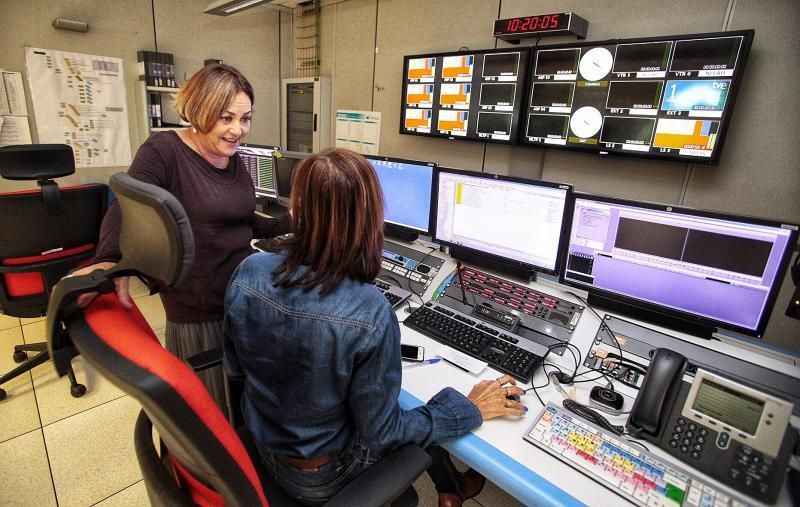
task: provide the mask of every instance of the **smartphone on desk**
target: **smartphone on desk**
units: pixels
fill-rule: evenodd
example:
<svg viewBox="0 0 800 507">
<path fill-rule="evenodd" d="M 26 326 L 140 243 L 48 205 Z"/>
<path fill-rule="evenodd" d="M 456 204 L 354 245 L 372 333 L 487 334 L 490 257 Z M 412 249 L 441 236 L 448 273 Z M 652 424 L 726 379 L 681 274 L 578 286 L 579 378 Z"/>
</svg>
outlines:
<svg viewBox="0 0 800 507">
<path fill-rule="evenodd" d="M 420 346 L 412 345 L 401 344 L 401 359 L 409 361 L 424 361 L 424 348 Z"/>
</svg>

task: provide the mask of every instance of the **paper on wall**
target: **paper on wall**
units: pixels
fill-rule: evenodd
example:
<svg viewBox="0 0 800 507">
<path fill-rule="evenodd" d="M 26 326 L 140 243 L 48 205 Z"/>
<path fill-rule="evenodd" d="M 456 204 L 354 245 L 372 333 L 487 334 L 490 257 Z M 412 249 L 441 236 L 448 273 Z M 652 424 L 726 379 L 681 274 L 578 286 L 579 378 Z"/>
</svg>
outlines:
<svg viewBox="0 0 800 507">
<path fill-rule="evenodd" d="M 26 64 L 32 103 L 37 125 L 39 143 L 66 143 L 72 147 L 77 168 L 92 167 L 125 166 L 130 165 L 131 157 L 127 106 L 122 59 L 27 47 L 26 52 Z"/>
<path fill-rule="evenodd" d="M 4 80 L 0 78 L 0 116 L 6 115 L 10 114 L 10 109 L 8 103 L 6 90 Z M 1 68 L 0 73 L 4 72 Z"/>
<path fill-rule="evenodd" d="M 27 116 L 2 116 L 0 119 L 0 146 L 20 144 L 32 144 L 30 128 Z"/>
<path fill-rule="evenodd" d="M 19 72 L 7 71 L 3 70 L 2 74 L 8 110 L 5 114 L 27 116 L 28 114 L 22 78 L 22 74 Z M 0 105 L 0 110 L 2 110 L 2 105 Z"/>
<path fill-rule="evenodd" d="M 336 146 L 346 148 L 364 154 L 377 154 L 379 145 L 381 113 L 372 111 L 361 111 L 339 110 L 336 114 Z"/>
</svg>

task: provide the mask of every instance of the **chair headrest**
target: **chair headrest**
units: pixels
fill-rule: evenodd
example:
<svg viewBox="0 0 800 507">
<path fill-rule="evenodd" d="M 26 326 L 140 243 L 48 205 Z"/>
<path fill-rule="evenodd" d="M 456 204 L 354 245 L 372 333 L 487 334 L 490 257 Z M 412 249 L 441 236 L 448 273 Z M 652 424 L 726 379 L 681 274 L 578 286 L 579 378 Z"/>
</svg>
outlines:
<svg viewBox="0 0 800 507">
<path fill-rule="evenodd" d="M 172 194 L 160 187 L 137 180 L 124 173 L 116 173 L 110 179 L 110 185 L 116 195 L 122 216 L 119 242 L 122 258 L 118 269 L 132 270 L 156 281 L 163 286 L 171 286 L 180 284 L 185 280 L 193 266 L 195 250 L 194 239 L 189 220 L 182 205 Z"/>
<path fill-rule="evenodd" d="M 195 251 L 193 234 L 185 210 L 177 199 L 169 192 L 157 186 L 139 181 L 123 173 L 117 173 L 110 178 L 110 185 L 116 194 L 121 213 L 121 227 L 119 241 L 122 258 L 115 267 L 106 271 L 100 270 L 81 276 L 63 278 L 54 288 L 51 294 L 47 312 L 48 349 L 59 374 L 65 374 L 72 347 L 67 336 L 63 332 L 63 323 L 75 309 L 75 301 L 78 295 L 89 292 L 107 293 L 114 290 L 113 279 L 120 276 L 142 275 L 162 286 L 171 286 L 181 284 L 192 269 Z"/>
<path fill-rule="evenodd" d="M 11 145 L 0 148 L 0 177 L 11 180 L 44 180 L 66 176 L 75 173 L 75 165 L 73 151 L 71 147 L 65 144 L 35 144 L 31 145 Z"/>
</svg>

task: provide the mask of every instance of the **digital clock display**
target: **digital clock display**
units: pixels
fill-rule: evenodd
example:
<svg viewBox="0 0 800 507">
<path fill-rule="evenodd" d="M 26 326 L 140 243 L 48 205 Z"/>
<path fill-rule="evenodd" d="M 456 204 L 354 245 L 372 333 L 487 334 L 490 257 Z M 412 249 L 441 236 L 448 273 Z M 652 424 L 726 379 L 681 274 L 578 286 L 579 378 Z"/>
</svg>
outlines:
<svg viewBox="0 0 800 507">
<path fill-rule="evenodd" d="M 499 20 L 495 21 L 494 28 L 494 36 L 506 35 L 525 34 L 543 32 L 562 31 L 568 29 L 572 12 L 542 15 L 518 17 Z"/>
</svg>

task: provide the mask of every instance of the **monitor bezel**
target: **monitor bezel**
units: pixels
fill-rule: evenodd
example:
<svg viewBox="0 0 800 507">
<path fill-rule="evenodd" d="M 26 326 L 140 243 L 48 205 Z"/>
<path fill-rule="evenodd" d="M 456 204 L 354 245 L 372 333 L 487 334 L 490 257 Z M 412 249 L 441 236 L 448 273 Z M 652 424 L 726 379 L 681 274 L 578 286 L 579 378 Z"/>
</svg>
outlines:
<svg viewBox="0 0 800 507">
<path fill-rule="evenodd" d="M 281 204 L 287 207 L 289 207 L 290 195 L 284 196 L 279 193 L 280 181 L 279 172 L 277 168 L 277 161 L 273 160 L 275 171 L 275 195 L 274 199 Z M 311 156 L 311 153 L 290 151 L 288 150 L 279 150 L 275 153 L 280 153 L 280 157 L 289 158 L 296 160 L 295 165 L 302 160 Z M 291 195 L 291 180 L 289 183 L 290 193 Z M 274 153 L 272 158 L 279 158 Z M 292 175 L 294 171 L 294 167 L 293 165 Z"/>
<path fill-rule="evenodd" d="M 269 189 L 257 186 L 254 181 L 255 195 L 261 197 L 265 197 L 274 199 L 277 198 L 277 180 L 275 176 L 276 173 L 274 163 L 274 154 L 276 151 L 280 151 L 280 146 L 274 146 L 262 145 L 251 143 L 240 143 L 237 149 L 237 155 L 240 155 L 238 150 L 242 148 L 246 148 L 267 149 L 272 150 L 272 154 L 270 155 L 273 159 L 273 188 Z"/>
<path fill-rule="evenodd" d="M 691 327 L 701 327 L 727 330 L 761 339 L 764 334 L 779 294 L 784 279 L 788 270 L 791 258 L 798 240 L 799 224 L 774 219 L 766 218 L 645 201 L 638 201 L 603 195 L 583 192 L 574 192 L 571 213 L 573 219 L 578 200 L 583 199 L 616 205 L 630 206 L 650 210 L 744 223 L 748 225 L 769 226 L 789 231 L 789 239 L 779 265 L 775 280 L 770 290 L 758 325 L 752 329 L 654 303 L 600 288 L 567 278 L 566 273 L 567 259 L 572 231 L 571 226 L 563 246 L 562 257 L 564 261 L 559 276 L 559 283 L 585 291 L 591 296 L 597 296 L 618 303 L 623 310 L 621 312 L 668 327 L 681 329 L 683 323 Z"/>
<path fill-rule="evenodd" d="M 520 102 L 524 102 L 528 78 L 526 74 L 529 70 L 527 67 L 530 60 L 530 50 L 527 46 L 517 47 L 496 48 L 480 49 L 471 51 L 465 50 L 446 52 L 435 52 L 411 55 L 404 55 L 403 60 L 403 72 L 400 102 L 400 120 L 398 129 L 399 134 L 442 139 L 472 142 L 512 145 L 519 145 L 522 111 L 521 106 L 514 106 L 511 111 L 512 117 L 510 138 L 506 140 L 463 136 L 455 136 L 451 134 L 441 134 L 436 132 L 436 126 L 432 125 L 431 132 L 426 133 L 406 131 L 404 124 L 406 107 L 407 88 L 409 84 L 419 84 L 408 82 L 408 64 L 410 60 L 421 58 L 435 58 L 453 56 L 458 56 L 513 53 L 519 53 L 519 65 L 520 71 L 514 84 L 519 85 L 514 94 L 520 97 Z M 442 86 L 443 82 L 440 73 L 438 77 L 434 73 L 434 80 L 432 84 Z M 418 108 L 434 111 L 434 109 L 443 110 L 433 106 L 429 108 Z M 477 128 L 477 113 L 482 111 L 478 105 L 475 122 Z M 496 81 L 488 84 L 502 84 L 503 82 Z M 480 100 L 479 95 L 476 100 Z"/>
<path fill-rule="evenodd" d="M 429 201 L 432 205 L 435 196 L 433 182 L 435 169 L 439 166 L 436 162 L 424 161 L 377 155 L 363 155 L 366 159 L 373 160 L 393 162 L 431 167 L 431 180 Z M 384 223 L 390 232 L 398 231 L 401 233 L 405 232 L 415 234 L 421 234 L 425 236 L 430 236 L 432 229 L 432 219 L 431 210 L 429 207 L 428 214 L 428 224 L 426 230 L 406 225 L 393 222 L 387 222 L 384 216 Z"/>
<path fill-rule="evenodd" d="M 560 272 L 564 261 L 563 254 L 568 231 L 571 230 L 571 213 L 568 213 L 573 202 L 573 185 L 504 175 L 458 169 L 439 166 L 434 171 L 434 179 L 433 184 L 434 196 L 431 202 L 431 218 L 432 222 L 431 237 L 435 243 L 458 249 L 470 254 L 481 257 L 510 266 L 516 269 L 521 269 L 557 276 Z M 542 187 L 562 189 L 566 191 L 565 202 L 556 255 L 555 267 L 552 269 L 498 255 L 437 238 L 438 208 L 438 193 L 440 176 L 442 172 L 490 180 L 496 180 Z"/>
<path fill-rule="evenodd" d="M 684 155 L 664 154 L 657 151 L 639 152 L 610 151 L 606 148 L 586 145 L 574 146 L 558 146 L 528 141 L 525 136 L 524 127 L 519 127 L 519 144 L 523 146 L 591 153 L 605 157 L 612 156 L 631 157 L 709 165 L 717 165 L 720 160 L 728 130 L 730 130 L 736 103 L 754 37 L 754 29 L 724 32 L 715 32 L 688 34 L 681 34 L 625 39 L 612 39 L 600 41 L 584 41 L 534 47 L 529 51 L 529 59 L 527 67 L 525 98 L 524 106 L 519 115 L 519 124 L 527 126 L 527 119 L 530 112 L 530 99 L 533 87 L 536 82 L 533 78 L 535 59 L 539 50 L 578 48 L 609 45 L 643 43 L 665 41 L 673 41 L 673 52 L 675 41 L 705 38 L 742 36 L 743 40 L 734 75 L 730 78 L 732 91 L 728 94 L 727 102 L 720 120 L 720 132 L 710 158 Z M 665 76 L 664 81 L 665 85 L 669 78 Z"/>
</svg>

